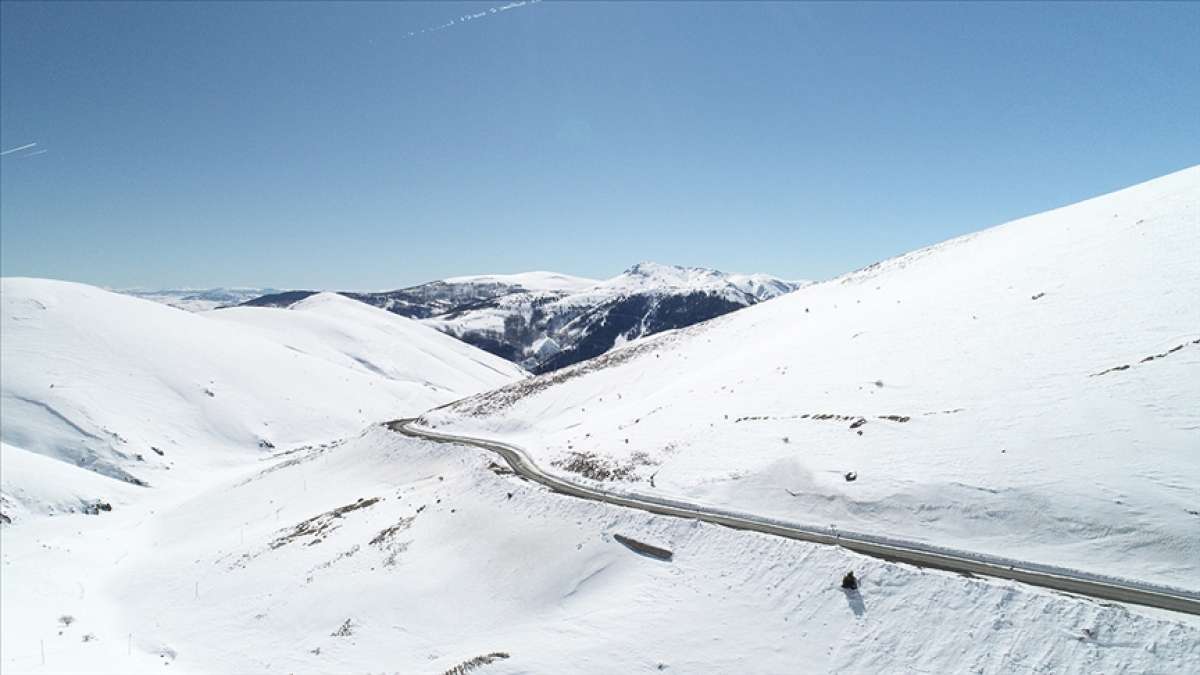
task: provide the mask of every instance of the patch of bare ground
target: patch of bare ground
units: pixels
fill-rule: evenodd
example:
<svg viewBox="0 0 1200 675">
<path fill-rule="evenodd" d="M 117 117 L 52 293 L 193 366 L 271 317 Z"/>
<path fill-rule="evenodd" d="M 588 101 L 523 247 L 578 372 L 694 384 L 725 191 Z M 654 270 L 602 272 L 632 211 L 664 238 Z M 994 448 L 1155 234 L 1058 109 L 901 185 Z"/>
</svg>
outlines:
<svg viewBox="0 0 1200 675">
<path fill-rule="evenodd" d="M 755 416 L 745 416 L 734 419 L 734 423 L 739 423 L 751 421 L 804 420 L 827 421 L 850 422 L 849 429 L 857 429 L 867 424 L 867 416 L 829 413 L 806 413 L 786 416 L 771 416 L 767 415 Z M 876 416 L 877 419 L 897 423 L 906 423 L 911 420 L 911 416 L 890 414 Z M 958 411 L 942 411 L 947 413 Z"/>
<path fill-rule="evenodd" d="M 866 419 L 862 415 L 849 415 L 829 413 L 805 413 L 800 414 L 781 416 L 762 415 L 758 416 L 746 416 L 735 418 L 733 423 L 738 423 L 750 421 L 781 420 L 808 419 L 820 421 L 832 420 L 833 421 L 856 421 Z M 894 417 L 898 418 L 901 416 L 881 416 L 881 419 L 890 419 Z M 907 421 L 907 417 L 902 418 Z"/>
<path fill-rule="evenodd" d="M 1125 364 L 1109 368 L 1089 375 L 1089 377 L 1095 377 L 1114 372 L 1127 370 L 1134 366 L 1161 359 L 1181 350 L 1189 345 L 1200 345 L 1200 338 L 1196 338 L 1189 343 L 1180 344 L 1161 353 L 1149 355 L 1141 359 L 1135 364 Z"/>
<path fill-rule="evenodd" d="M 317 571 L 328 569 L 338 562 L 345 559 L 353 557 L 361 548 L 357 543 L 349 549 L 338 554 L 332 559 L 319 564 L 309 570 L 305 583 L 311 583 L 313 580 Z"/>
<path fill-rule="evenodd" d="M 486 665 L 502 660 L 510 658 L 510 654 L 506 652 L 493 652 L 491 653 L 474 657 L 455 666 L 445 671 L 443 675 L 465 675 Z"/>
<path fill-rule="evenodd" d="M 312 537 L 306 545 L 310 546 L 320 543 L 323 538 L 340 527 L 339 521 L 348 513 L 372 506 L 380 501 L 380 497 L 360 498 L 354 503 L 336 508 L 303 521 L 295 526 L 289 531 L 272 541 L 269 545 L 269 549 L 276 549 L 306 537 Z"/>
<path fill-rule="evenodd" d="M 487 469 L 497 475 L 503 476 L 506 475 L 510 475 L 514 473 L 510 468 L 501 465 L 493 461 L 488 464 Z"/>
<path fill-rule="evenodd" d="M 273 454 L 261 461 L 283 460 L 238 483 L 237 486 L 243 486 L 253 481 L 280 470 L 313 460 L 334 449 L 344 444 L 347 439 L 342 439 L 314 446 L 310 445 L 303 446 L 282 452 Z"/>
<path fill-rule="evenodd" d="M 629 461 L 623 464 L 613 459 L 599 455 L 593 452 L 584 452 L 572 451 L 564 458 L 552 461 L 551 465 L 562 470 L 579 474 L 585 478 L 597 481 L 636 481 L 639 467 L 656 465 L 646 452 L 638 451 L 631 454 Z"/>
<path fill-rule="evenodd" d="M 401 532 L 410 528 L 415 520 L 416 515 L 402 518 L 393 525 L 381 530 L 368 544 L 378 547 L 385 555 L 382 564 L 386 567 L 392 567 L 396 565 L 398 556 L 408 549 L 410 541 L 397 541 L 397 535 Z"/>
</svg>

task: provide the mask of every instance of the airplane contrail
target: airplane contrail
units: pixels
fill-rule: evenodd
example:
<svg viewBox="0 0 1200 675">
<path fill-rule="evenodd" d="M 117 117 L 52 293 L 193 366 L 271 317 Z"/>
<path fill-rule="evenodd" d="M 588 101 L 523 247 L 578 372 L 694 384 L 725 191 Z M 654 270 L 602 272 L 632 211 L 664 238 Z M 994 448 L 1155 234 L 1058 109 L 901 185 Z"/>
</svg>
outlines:
<svg viewBox="0 0 1200 675">
<path fill-rule="evenodd" d="M 35 156 L 47 153 L 49 149 L 39 149 L 21 156 L 19 157 L 23 158 Z"/>
<path fill-rule="evenodd" d="M 0 156 L 6 155 L 31 148 L 32 148 L 38 145 L 37 141 L 21 146 L 2 151 L 0 151 Z"/>
<path fill-rule="evenodd" d="M 405 39 L 428 33 L 440 31 L 458 25 L 511 10 L 540 3 L 542 0 L 517 0 L 503 5 L 492 7 L 476 13 L 463 15 L 439 25 L 415 31 L 411 31 L 404 35 Z"/>
</svg>

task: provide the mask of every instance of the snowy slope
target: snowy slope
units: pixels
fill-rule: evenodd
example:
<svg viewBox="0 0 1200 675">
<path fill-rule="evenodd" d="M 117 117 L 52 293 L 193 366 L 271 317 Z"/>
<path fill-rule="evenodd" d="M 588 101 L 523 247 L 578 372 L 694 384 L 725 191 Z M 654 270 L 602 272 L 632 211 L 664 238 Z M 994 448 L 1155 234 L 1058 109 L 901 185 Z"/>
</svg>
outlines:
<svg viewBox="0 0 1200 675">
<path fill-rule="evenodd" d="M 7 525 L 14 522 L 21 523 L 31 516 L 76 512 L 89 512 L 99 516 L 101 504 L 120 507 L 137 499 L 144 490 L 132 484 L 115 480 L 76 465 L 0 442 L 0 521 Z"/>
<path fill-rule="evenodd" d="M 1200 320 L 1200 168 L 1189 169 L 1141 185 L 939 244 L 681 331 L 650 338 L 601 357 L 430 413 L 424 420 L 440 429 L 509 440 L 525 447 L 545 466 L 570 475 L 614 478 L 625 487 L 804 522 L 891 536 L 1200 589 Z"/>
<path fill-rule="evenodd" d="M 523 377 L 523 371 L 512 363 L 444 335 L 418 322 L 333 293 L 319 293 L 292 305 L 290 309 L 240 307 L 215 310 L 205 316 L 247 327 L 289 348 L 349 369 L 398 381 L 421 383 L 452 398 L 497 387 Z"/>
<path fill-rule="evenodd" d="M 1102 604 L 1036 589 L 865 559 L 835 548 L 804 544 L 563 498 L 490 468 L 491 458 L 474 449 L 413 441 L 377 427 L 333 446 L 306 451 L 246 470 L 237 480 L 213 481 L 193 497 L 94 517 L 76 515 L 45 520 L 40 528 L 4 528 L 0 652 L 5 672 L 198 673 L 444 672 L 473 660 L 486 673 L 731 672 L 1195 672 L 1200 666 L 1200 629 L 1178 616 Z M 614 541 L 616 533 L 671 548 L 672 562 L 639 556 Z M 860 593 L 844 593 L 836 584 L 848 568 L 862 579 Z"/>
<path fill-rule="evenodd" d="M 9 471 L 38 460 L 24 455 L 32 452 L 110 478 L 111 488 L 94 498 L 116 499 L 128 495 L 124 484 L 175 485 L 192 481 L 198 473 L 268 451 L 338 438 L 379 420 L 412 413 L 522 377 L 516 367 L 421 326 L 401 324 L 400 316 L 365 316 L 358 308 L 315 299 L 312 312 L 281 313 L 275 310 L 239 310 L 249 327 L 74 283 L 6 277 L 0 290 L 0 343 L 0 438 L 4 443 L 5 503 L 23 503 L 22 511 L 43 512 L 63 505 L 68 492 L 38 504 L 27 495 L 57 494 L 55 486 L 14 483 Z M 412 346 L 378 350 L 373 359 L 352 363 L 355 348 L 393 340 L 411 340 Z M 34 481 L 54 482 L 46 470 L 21 471 Z M 256 322 L 253 312 L 283 314 Z M 102 482 L 86 484 L 94 494 Z"/>
</svg>

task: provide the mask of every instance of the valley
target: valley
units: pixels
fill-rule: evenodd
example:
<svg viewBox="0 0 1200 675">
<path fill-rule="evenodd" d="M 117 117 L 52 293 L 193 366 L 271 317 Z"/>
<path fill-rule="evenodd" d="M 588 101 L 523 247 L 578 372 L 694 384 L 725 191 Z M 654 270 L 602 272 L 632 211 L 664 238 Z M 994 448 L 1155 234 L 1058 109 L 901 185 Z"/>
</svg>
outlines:
<svg viewBox="0 0 1200 675">
<path fill-rule="evenodd" d="M 1196 378 L 1195 316 L 1196 168 L 1130 189 L 925 249 L 702 322 L 629 338 L 593 358 L 537 375 L 418 320 L 334 292 L 289 296 L 285 307 L 247 305 L 191 312 L 78 284 L 11 277 L 3 281 L 1 650 L 5 672 L 486 672 L 735 670 L 750 659 L 766 673 L 808 663 L 815 671 L 1195 670 L 1200 664 L 1193 507 Z M 850 570 L 857 588 L 839 587 Z"/>
</svg>

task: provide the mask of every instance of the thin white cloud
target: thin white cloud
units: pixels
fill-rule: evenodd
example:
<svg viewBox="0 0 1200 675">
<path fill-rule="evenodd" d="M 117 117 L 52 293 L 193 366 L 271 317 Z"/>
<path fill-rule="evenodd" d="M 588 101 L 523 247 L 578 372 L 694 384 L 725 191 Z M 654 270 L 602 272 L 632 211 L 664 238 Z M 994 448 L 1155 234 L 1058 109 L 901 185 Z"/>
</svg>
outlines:
<svg viewBox="0 0 1200 675">
<path fill-rule="evenodd" d="M 27 154 L 21 155 L 22 158 L 35 156 L 47 153 L 49 149 L 40 149 L 34 151 Z"/>
<path fill-rule="evenodd" d="M 403 36 L 405 39 L 428 33 L 436 32 L 472 21 L 477 20 L 511 10 L 538 4 L 542 0 L 517 0 L 503 5 L 492 7 L 476 13 L 463 15 L 439 25 L 409 32 Z"/>
<path fill-rule="evenodd" d="M 6 155 L 20 151 L 32 148 L 38 145 L 37 141 L 28 144 L 6 150 L 0 152 L 0 156 Z"/>
</svg>

